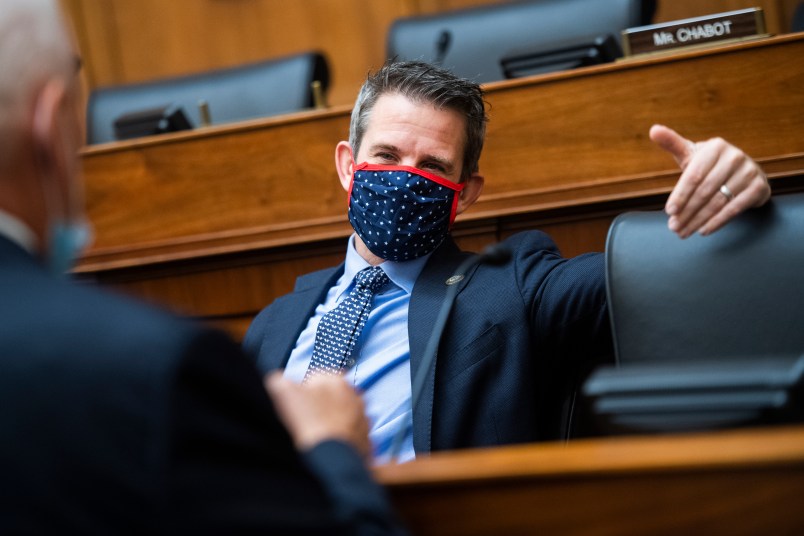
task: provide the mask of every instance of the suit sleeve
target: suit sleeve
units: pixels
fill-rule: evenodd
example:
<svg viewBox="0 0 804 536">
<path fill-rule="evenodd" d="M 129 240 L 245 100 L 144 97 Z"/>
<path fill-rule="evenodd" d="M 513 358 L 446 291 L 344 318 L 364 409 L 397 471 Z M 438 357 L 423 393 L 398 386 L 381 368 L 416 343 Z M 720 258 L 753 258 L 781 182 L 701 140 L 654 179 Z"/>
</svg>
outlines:
<svg viewBox="0 0 804 536">
<path fill-rule="evenodd" d="M 299 455 L 273 409 L 254 365 L 223 334 L 204 332 L 189 345 L 177 374 L 168 425 L 170 437 L 166 471 L 167 476 L 166 527 L 174 531 L 202 534 L 302 534 L 315 533 L 338 534 L 395 534 L 398 529 L 382 492 L 349 446 L 335 442 L 320 445 L 304 456 Z"/>
<path fill-rule="evenodd" d="M 517 248 L 516 264 L 523 287 L 522 291 L 530 308 L 532 331 L 537 336 L 537 343 L 551 355 L 555 355 L 578 366 L 589 367 L 599 362 L 612 360 L 613 349 L 606 297 L 604 258 L 600 253 L 583 254 L 573 258 L 563 258 L 552 241 L 546 234 L 535 232 L 526 234 Z"/>
<path fill-rule="evenodd" d="M 373 492 L 367 493 L 365 464 L 353 448 L 340 441 L 328 441 L 320 444 L 304 454 L 308 466 L 320 479 L 333 502 L 337 518 L 345 521 L 352 526 L 352 533 L 362 535 L 399 534 L 407 534 L 400 526 L 389 522 L 392 517 L 384 490 L 374 482 L 370 484 L 375 488 Z"/>
</svg>

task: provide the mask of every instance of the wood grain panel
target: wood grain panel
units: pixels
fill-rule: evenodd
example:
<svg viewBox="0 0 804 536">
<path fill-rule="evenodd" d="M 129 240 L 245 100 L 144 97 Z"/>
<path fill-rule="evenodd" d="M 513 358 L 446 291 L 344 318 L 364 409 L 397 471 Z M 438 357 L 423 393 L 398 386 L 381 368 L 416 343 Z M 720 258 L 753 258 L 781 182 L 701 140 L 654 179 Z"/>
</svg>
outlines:
<svg viewBox="0 0 804 536">
<path fill-rule="evenodd" d="M 90 149 L 83 154 L 90 216 L 103 231 L 98 233 L 95 248 L 99 250 L 209 235 L 210 240 L 231 231 L 277 228 L 286 235 L 292 234 L 294 223 L 325 219 L 338 228 L 348 224 L 345 218 L 346 194 L 341 186 L 334 169 L 334 146 L 348 135 L 348 110 L 334 112 L 296 114 L 291 117 L 229 127 L 217 127 L 188 134 L 112 145 L 102 150 Z M 121 202 L 125 202 L 126 210 L 120 210 Z"/>
<path fill-rule="evenodd" d="M 804 488 L 804 428 L 794 427 L 731 431 L 706 434 L 573 441 L 567 444 L 549 444 L 437 453 L 409 464 L 380 466 L 375 470 L 379 480 L 388 488 L 395 506 L 414 534 L 462 535 L 599 534 L 796 534 L 804 530 L 804 511 L 800 507 L 800 495 Z"/>
</svg>

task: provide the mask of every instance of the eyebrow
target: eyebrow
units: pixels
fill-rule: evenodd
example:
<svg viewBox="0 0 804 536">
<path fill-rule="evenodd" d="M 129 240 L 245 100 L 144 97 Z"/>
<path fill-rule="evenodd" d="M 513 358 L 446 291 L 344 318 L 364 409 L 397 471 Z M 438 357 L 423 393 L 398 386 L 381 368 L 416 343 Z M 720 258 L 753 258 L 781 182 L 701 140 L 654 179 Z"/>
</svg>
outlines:
<svg viewBox="0 0 804 536">
<path fill-rule="evenodd" d="M 438 163 L 451 172 L 455 168 L 455 164 L 449 160 L 443 158 L 432 154 L 426 154 L 424 160 L 426 161 L 430 161 Z M 381 143 L 371 146 L 370 153 L 373 153 L 377 151 L 382 150 L 393 152 L 397 154 L 401 152 L 398 147 L 390 144 Z"/>
<path fill-rule="evenodd" d="M 370 152 L 373 153 L 377 151 L 383 150 L 391 152 L 400 153 L 399 148 L 393 145 L 381 143 L 370 146 Z"/>
</svg>

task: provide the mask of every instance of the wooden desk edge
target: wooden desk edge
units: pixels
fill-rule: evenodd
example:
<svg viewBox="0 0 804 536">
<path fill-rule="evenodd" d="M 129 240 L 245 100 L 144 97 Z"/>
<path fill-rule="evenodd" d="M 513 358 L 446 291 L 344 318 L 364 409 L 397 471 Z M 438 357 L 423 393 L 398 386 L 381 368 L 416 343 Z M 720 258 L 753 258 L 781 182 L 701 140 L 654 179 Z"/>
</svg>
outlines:
<svg viewBox="0 0 804 536">
<path fill-rule="evenodd" d="M 269 128 L 278 128 L 288 124 L 320 121 L 324 118 L 349 116 L 352 106 L 337 106 L 325 110 L 317 109 L 311 109 L 240 121 L 225 123 L 188 130 L 143 137 L 129 140 L 115 141 L 97 144 L 86 145 L 80 149 L 79 154 L 83 159 L 107 155 L 113 153 L 137 150 L 152 146 L 160 146 L 211 137 L 221 137 Z"/>
<path fill-rule="evenodd" d="M 549 443 L 436 453 L 406 464 L 389 464 L 376 467 L 374 472 L 379 482 L 392 488 L 401 487 L 523 479 L 539 479 L 566 476 L 574 477 L 642 472 L 666 472 L 691 468 L 716 470 L 738 467 L 764 467 L 776 465 L 804 465 L 804 425 L 663 436 L 605 438 L 573 441 L 567 443 Z"/>
</svg>

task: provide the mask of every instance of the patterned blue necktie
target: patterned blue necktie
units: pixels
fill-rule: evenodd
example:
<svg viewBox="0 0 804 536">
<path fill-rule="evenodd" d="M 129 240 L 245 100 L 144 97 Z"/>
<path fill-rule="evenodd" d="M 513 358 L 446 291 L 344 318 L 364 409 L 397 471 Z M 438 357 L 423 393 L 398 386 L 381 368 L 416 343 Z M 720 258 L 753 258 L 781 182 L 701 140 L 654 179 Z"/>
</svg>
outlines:
<svg viewBox="0 0 804 536">
<path fill-rule="evenodd" d="M 335 375 L 341 373 L 350 355 L 371 311 L 373 295 L 390 281 L 381 268 L 377 266 L 363 269 L 355 277 L 355 286 L 349 294 L 341 303 L 322 318 L 317 329 L 312 359 L 302 382 L 307 382 L 314 374 Z"/>
</svg>

